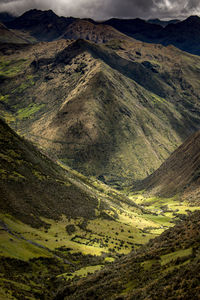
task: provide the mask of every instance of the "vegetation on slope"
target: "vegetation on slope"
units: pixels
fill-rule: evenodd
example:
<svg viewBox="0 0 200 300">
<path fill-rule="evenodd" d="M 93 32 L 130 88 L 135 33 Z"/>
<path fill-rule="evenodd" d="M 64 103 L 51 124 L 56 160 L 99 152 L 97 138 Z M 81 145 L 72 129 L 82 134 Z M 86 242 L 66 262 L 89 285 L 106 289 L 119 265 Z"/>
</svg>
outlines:
<svg viewBox="0 0 200 300">
<path fill-rule="evenodd" d="M 24 47 L 19 51 L 11 48 L 12 54 L 9 54 L 9 48 L 2 47 L 1 66 L 1 111 L 7 121 L 12 121 L 10 125 L 46 150 L 72 167 L 88 175 L 93 175 L 116 187 L 143 178 L 152 173 L 187 136 L 198 128 L 199 120 L 199 104 L 198 97 L 199 89 L 198 78 L 199 58 L 184 53 L 172 47 L 165 47 L 128 41 L 111 41 L 105 45 L 97 45 L 86 41 L 80 40 L 75 42 L 67 41 L 60 41 Z"/>
<path fill-rule="evenodd" d="M 170 156 L 161 166 L 161 167 L 150 176 L 140 183 L 139 186 L 147 192 L 151 194 L 163 197 L 171 197 L 179 194 L 180 199 L 189 201 L 193 205 L 199 205 L 199 181 L 200 159 L 199 155 L 200 149 L 200 133 L 198 130 L 184 142 L 178 149 L 173 152 Z"/>
<path fill-rule="evenodd" d="M 0 159 L 1 165 L 1 178 L 0 182 L 1 196 L 0 206 L 2 211 L 9 213 L 21 220 L 27 223 L 35 226 L 44 224 L 39 218 L 40 216 L 55 219 L 64 214 L 70 217 L 85 217 L 92 218 L 95 214 L 95 209 L 98 205 L 98 201 L 85 193 L 69 182 L 65 176 L 64 171 L 54 163 L 39 152 L 30 144 L 20 138 L 12 131 L 8 127 L 3 121 L 0 121 L 1 147 Z"/>
<path fill-rule="evenodd" d="M 101 45 L 81 40 L 75 42 L 63 40 L 33 45 L 1 45 L 0 68 L 0 103 L 1 115 L 13 128 L 33 141 L 57 161 L 59 165 L 39 152 L 34 146 L 13 132 L 4 122 L 0 120 L 0 185 L 1 193 L 0 210 L 0 266 L 2 275 L 0 279 L 0 297 L 15 299 L 53 299 L 59 283 L 61 289 L 55 298 L 86 299 L 90 298 L 109 299 L 118 297 L 144 299 L 148 295 L 153 298 L 177 297 L 180 293 L 185 297 L 198 295 L 198 288 L 194 274 L 199 268 L 199 240 L 197 236 L 199 228 L 199 217 L 198 213 L 189 216 L 183 225 L 178 225 L 140 250 L 139 247 L 185 216 L 186 211 L 198 209 L 199 201 L 186 201 L 198 183 L 198 133 L 192 142 L 194 149 L 185 155 L 178 154 L 173 175 L 178 176 L 171 187 L 173 192 L 161 195 L 174 198 L 146 197 L 142 192 L 129 198 L 104 183 L 109 183 L 119 188 L 149 174 L 192 132 L 199 127 L 199 58 L 185 54 L 175 48 L 149 45 L 127 39 L 110 29 L 107 35 L 102 35 L 102 25 L 91 25 L 86 21 L 76 21 L 82 35 L 83 25 L 89 26 L 89 39 L 102 42 L 114 37 L 121 38 Z M 43 30 L 36 26 L 41 14 L 32 10 L 35 20 L 31 25 L 27 16 L 27 26 L 35 37 L 53 39 L 62 32 L 66 20 L 58 18 L 50 11 L 45 16 Z M 116 258 L 120 258 L 111 270 L 105 269 L 88 280 L 77 281 L 77 279 L 101 269 L 104 265 L 112 263 Z M 178 194 L 187 184 L 191 185 L 186 190 L 184 203 Z M 94 177 L 89 178 L 70 168 L 67 164 Z M 180 174 L 188 175 L 182 181 L 178 181 Z M 186 159 L 187 173 L 184 168 L 178 173 Z M 123 258 L 121 258 L 132 250 L 136 253 Z M 47 31 L 51 22 L 53 30 Z M 165 168 L 167 180 L 171 180 Z M 61 27 L 54 26 L 58 20 Z M 184 226 L 184 234 L 180 226 Z"/>
<path fill-rule="evenodd" d="M 61 164 L 63 169 L 41 153 L 31 144 L 12 131 L 4 122 L 0 119 L 0 188 L 1 192 L 0 211 L 0 263 L 2 275 L 0 282 L 0 296 L 12 299 L 30 298 L 39 299 L 45 295 L 46 299 L 51 299 L 58 283 L 64 280 L 70 280 L 79 276 L 86 276 L 88 272 L 93 272 L 123 254 L 137 248 L 164 229 L 159 218 L 150 219 L 143 214 L 143 210 L 132 201 L 125 196 L 95 179 L 89 179 L 66 166 Z M 13 272 L 9 271 L 15 266 Z"/>
<path fill-rule="evenodd" d="M 68 284 L 63 290 L 62 286 L 55 299 L 124 299 L 144 299 L 148 298 L 153 299 L 197 299 L 199 295 L 199 272 L 200 268 L 199 259 L 199 248 L 200 212 L 195 212 L 187 217 L 185 221 L 178 223 L 175 227 L 171 228 L 155 239 L 150 241 L 147 245 L 135 253 L 131 253 L 130 255 L 115 262 L 111 267 L 109 266 L 103 270 L 87 278 L 73 284 Z"/>
<path fill-rule="evenodd" d="M 24 44 L 29 43 L 28 39 L 25 38 L 24 35 L 19 32 L 17 32 L 10 30 L 5 26 L 1 23 L 0 24 L 0 42 L 3 43 L 15 43 Z"/>
</svg>

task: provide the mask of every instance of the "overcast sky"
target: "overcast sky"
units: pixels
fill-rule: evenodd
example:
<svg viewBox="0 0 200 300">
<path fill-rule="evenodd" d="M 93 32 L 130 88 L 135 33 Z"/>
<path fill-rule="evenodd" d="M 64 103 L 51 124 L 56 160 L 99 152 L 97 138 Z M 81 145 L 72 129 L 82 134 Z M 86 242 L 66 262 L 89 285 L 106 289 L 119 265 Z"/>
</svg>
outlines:
<svg viewBox="0 0 200 300">
<path fill-rule="evenodd" d="M 98 20 L 107 19 L 112 17 L 129 18 L 133 18 L 138 17 L 147 19 L 148 18 L 159 18 L 163 19 L 174 18 L 184 18 L 195 14 L 200 16 L 200 0 L 0 0 L 0 11 L 8 11 L 16 15 L 19 15 L 28 10 L 34 8 L 45 10 L 51 9 L 59 15 L 81 17 L 90 17 Z"/>
</svg>

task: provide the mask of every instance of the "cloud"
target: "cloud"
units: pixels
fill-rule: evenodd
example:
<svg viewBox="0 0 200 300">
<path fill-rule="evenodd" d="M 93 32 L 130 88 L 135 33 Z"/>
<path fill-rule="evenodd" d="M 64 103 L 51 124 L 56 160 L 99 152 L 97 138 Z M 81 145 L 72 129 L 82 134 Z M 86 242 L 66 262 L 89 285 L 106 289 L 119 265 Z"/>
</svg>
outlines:
<svg viewBox="0 0 200 300">
<path fill-rule="evenodd" d="M 14 14 L 19 15 L 27 10 L 35 8 L 45 10 L 51 9 L 59 15 L 82 17 L 90 17 L 96 19 L 105 19 L 113 17 L 130 18 L 140 17 L 141 18 L 181 18 L 186 17 L 192 14 L 200 14 L 200 0 L 122 0 L 52 0 L 0 0 L 0 11 L 8 11 Z"/>
</svg>

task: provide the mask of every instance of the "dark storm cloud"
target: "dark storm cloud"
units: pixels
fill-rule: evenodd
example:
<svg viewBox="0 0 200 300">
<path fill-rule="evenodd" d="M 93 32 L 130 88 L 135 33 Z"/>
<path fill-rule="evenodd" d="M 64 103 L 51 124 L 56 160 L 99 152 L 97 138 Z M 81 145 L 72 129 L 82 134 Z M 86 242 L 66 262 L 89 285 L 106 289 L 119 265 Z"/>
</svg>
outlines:
<svg viewBox="0 0 200 300">
<path fill-rule="evenodd" d="M 198 0 L 124 0 L 0 0 L 0 11 L 9 11 L 18 15 L 29 9 L 35 8 L 40 9 L 52 9 L 59 15 L 83 17 L 91 17 L 97 19 L 104 19 L 112 17 L 135 18 L 135 17 L 148 18 L 152 17 L 167 18 L 182 18 L 192 14 L 200 14 L 200 1 Z"/>
</svg>

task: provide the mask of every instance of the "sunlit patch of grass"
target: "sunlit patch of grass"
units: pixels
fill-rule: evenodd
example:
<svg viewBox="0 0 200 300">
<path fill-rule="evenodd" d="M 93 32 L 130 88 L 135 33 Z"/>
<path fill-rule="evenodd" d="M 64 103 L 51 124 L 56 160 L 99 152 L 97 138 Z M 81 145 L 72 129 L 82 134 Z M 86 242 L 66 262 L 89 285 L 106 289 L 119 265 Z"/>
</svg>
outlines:
<svg viewBox="0 0 200 300">
<path fill-rule="evenodd" d="M 13 173 L 8 175 L 8 179 L 15 180 L 16 181 L 20 181 L 18 180 L 23 179 L 24 181 L 25 177 L 19 173 L 15 171 L 13 171 Z"/>
<path fill-rule="evenodd" d="M 161 103 L 167 103 L 165 104 L 169 103 L 163 98 L 162 98 L 159 96 L 155 94 L 151 93 L 152 99 L 154 103 L 160 102 Z"/>
<path fill-rule="evenodd" d="M 80 278 L 86 277 L 90 274 L 92 274 L 96 272 L 97 271 L 102 270 L 100 269 L 104 266 L 102 265 L 94 265 L 96 266 L 92 266 L 84 267 L 78 270 L 73 273 L 69 274 L 70 273 L 65 273 L 58 276 L 58 278 L 61 277 L 67 279 L 65 280 L 72 279 L 75 277 L 82 277 Z"/>
<path fill-rule="evenodd" d="M 128 293 L 130 291 L 134 289 L 137 285 L 136 281 L 134 279 L 133 281 L 129 281 L 126 285 L 126 287 L 122 292 L 121 294 L 123 295 Z"/>
<path fill-rule="evenodd" d="M 0 115 L 5 121 L 5 122 L 9 124 L 9 123 L 14 122 L 16 121 L 16 117 L 11 113 L 6 111 L 1 111 Z"/>
<path fill-rule="evenodd" d="M 19 109 L 17 112 L 17 118 L 21 120 L 25 118 L 29 118 L 30 117 L 40 110 L 46 105 L 42 104 L 36 104 L 30 103 L 32 104 L 28 104 L 30 105 L 24 108 Z"/>
<path fill-rule="evenodd" d="M 111 257 L 106 257 L 104 261 L 110 263 L 115 261 L 115 258 Z"/>
<path fill-rule="evenodd" d="M 8 103 L 9 95 L 1 95 L 0 93 L 0 102 Z"/>
<path fill-rule="evenodd" d="M 28 63 L 26 59 L 22 59 L 15 61 L 17 60 L 7 60 L 1 59 L 0 62 L 0 76 L 11 77 L 15 76 L 20 73 L 26 68 L 27 64 Z"/>
<path fill-rule="evenodd" d="M 32 170 L 32 173 L 41 181 L 46 179 L 46 176 L 45 176 L 40 172 L 36 170 Z"/>
<path fill-rule="evenodd" d="M 171 226 L 170 220 L 171 222 L 171 218 L 163 215 L 158 215 L 146 214 L 145 217 L 146 219 L 151 220 L 160 225 L 160 226 L 164 226 L 169 227 Z"/>
<path fill-rule="evenodd" d="M 174 218 L 174 214 L 178 215 L 179 214 L 187 214 L 189 210 L 190 211 L 193 212 L 191 211 L 199 210 L 200 208 L 199 206 L 190 206 L 190 204 L 185 201 L 180 200 L 180 199 L 179 195 L 175 195 L 175 196 L 171 198 L 155 197 L 150 197 L 146 196 L 146 197 L 140 194 L 134 194 L 136 195 L 131 195 L 130 198 L 136 203 L 140 205 L 145 208 L 145 210 L 149 211 L 151 213 L 164 216 L 172 220 Z"/>
<path fill-rule="evenodd" d="M 145 262 L 141 263 L 141 265 L 144 269 L 145 271 L 151 269 L 152 265 L 157 261 L 155 260 L 146 260 L 148 261 L 143 261 Z"/>
<path fill-rule="evenodd" d="M 26 261 L 27 261 L 32 258 L 43 256 L 43 257 L 47 257 L 51 256 L 51 254 L 45 250 L 36 246 L 32 245 L 29 243 L 19 238 L 19 239 L 14 236 L 10 235 L 6 232 L 1 230 L 0 235 L 0 256 L 9 257 L 20 259 Z"/>
<path fill-rule="evenodd" d="M 1 286 L 0 289 L 0 299 L 3 300 L 16 300 L 16 298 L 12 296 L 12 292 L 10 291 L 11 292 L 5 291 Z M 1 280 L 0 278 L 0 282 L 1 284 Z"/>
<path fill-rule="evenodd" d="M 119 253 L 123 254 L 128 253 L 136 246 L 143 244 L 156 235 L 149 232 L 145 234 L 139 228 L 135 228 L 135 223 L 131 224 L 128 224 L 113 220 L 107 220 L 99 218 L 87 222 L 86 227 L 82 229 L 81 224 L 85 221 L 81 218 L 76 220 L 70 219 L 70 220 L 63 216 L 61 219 L 56 221 L 44 218 L 41 219 L 50 226 L 48 229 L 44 228 L 36 229 L 29 226 L 9 216 L 2 215 L 1 217 L 8 226 L 13 230 L 22 234 L 25 238 L 38 243 L 52 250 L 64 246 L 71 249 L 70 252 L 75 253 L 80 252 L 85 255 L 89 254 L 98 256 L 104 253 Z M 66 228 L 67 225 L 74 225 L 75 230 L 72 234 L 68 234 Z M 145 225 L 148 225 L 147 221 L 145 219 Z M 150 220 L 149 224 L 153 224 Z"/>
<path fill-rule="evenodd" d="M 186 257 L 192 254 L 192 248 L 187 248 L 189 249 L 182 249 L 168 254 L 164 255 L 161 256 L 161 265 L 164 265 L 172 261 L 173 260 L 178 259 L 176 258 Z"/>
</svg>

